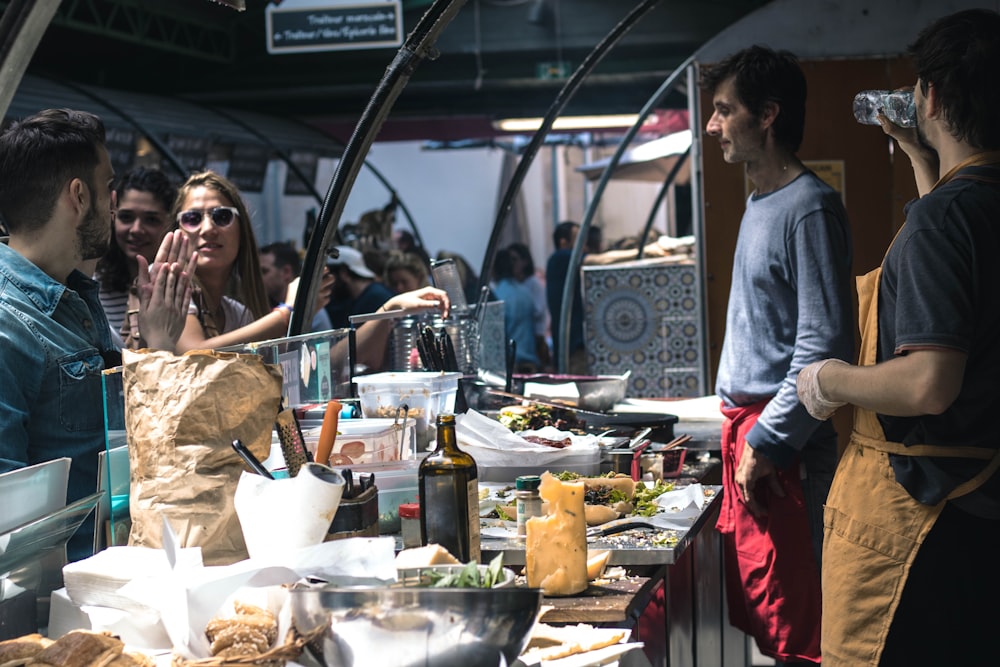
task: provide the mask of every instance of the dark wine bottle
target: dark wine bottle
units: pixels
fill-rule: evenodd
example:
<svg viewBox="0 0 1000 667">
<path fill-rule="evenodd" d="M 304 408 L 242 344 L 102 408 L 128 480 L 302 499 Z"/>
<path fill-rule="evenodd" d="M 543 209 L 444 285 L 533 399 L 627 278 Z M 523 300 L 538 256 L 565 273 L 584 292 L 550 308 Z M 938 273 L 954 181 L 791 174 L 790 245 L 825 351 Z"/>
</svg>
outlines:
<svg viewBox="0 0 1000 667">
<path fill-rule="evenodd" d="M 477 466 L 472 456 L 458 448 L 454 414 L 441 414 L 436 419 L 437 433 L 436 448 L 419 465 L 418 480 L 420 504 L 420 527 L 422 545 L 439 544 L 463 563 L 480 560 L 479 501 Z"/>
</svg>

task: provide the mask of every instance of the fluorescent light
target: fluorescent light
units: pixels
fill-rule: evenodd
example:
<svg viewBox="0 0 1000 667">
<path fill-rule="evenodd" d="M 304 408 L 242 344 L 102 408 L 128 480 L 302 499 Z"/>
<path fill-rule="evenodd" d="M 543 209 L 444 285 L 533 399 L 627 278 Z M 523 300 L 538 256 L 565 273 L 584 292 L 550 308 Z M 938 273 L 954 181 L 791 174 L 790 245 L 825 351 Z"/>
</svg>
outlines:
<svg viewBox="0 0 1000 667">
<path fill-rule="evenodd" d="M 564 116 L 556 118 L 552 126 L 552 130 L 576 130 L 632 127 L 638 119 L 638 114 L 620 114 L 618 115 L 581 116 Z M 502 119 L 493 123 L 494 129 L 511 132 L 524 132 L 537 130 L 541 126 L 543 118 L 514 118 Z M 649 116 L 645 122 L 655 122 L 656 116 Z"/>
</svg>

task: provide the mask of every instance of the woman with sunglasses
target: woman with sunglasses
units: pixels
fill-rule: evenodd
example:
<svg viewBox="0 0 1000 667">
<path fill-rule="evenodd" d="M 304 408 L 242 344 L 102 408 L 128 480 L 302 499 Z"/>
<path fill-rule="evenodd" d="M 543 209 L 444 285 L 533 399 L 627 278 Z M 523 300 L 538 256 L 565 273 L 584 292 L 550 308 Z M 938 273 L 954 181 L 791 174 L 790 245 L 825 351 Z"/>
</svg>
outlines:
<svg viewBox="0 0 1000 667">
<path fill-rule="evenodd" d="M 234 184 L 214 172 L 206 171 L 191 176 L 180 188 L 174 209 L 174 217 L 198 254 L 195 283 L 198 287 L 184 330 L 177 345 L 178 354 L 193 349 L 210 349 L 287 336 L 292 309 L 298 280 L 290 284 L 286 302 L 272 309 L 269 305 L 261 276 L 258 250 L 246 206 Z M 389 319 L 364 323 L 357 331 L 358 363 L 373 368 L 380 368 L 392 323 Z M 447 315 L 449 304 L 446 293 L 433 287 L 392 297 L 380 310 L 407 308 L 438 308 Z M 322 308 L 329 299 L 333 278 L 325 274 L 315 309 Z"/>
<path fill-rule="evenodd" d="M 291 306 L 282 304 L 275 308 L 270 307 L 262 281 L 256 242 L 247 208 L 236 186 L 226 178 L 211 170 L 191 175 L 180 188 L 175 203 L 173 215 L 180 229 L 186 233 L 192 247 L 199 252 L 196 273 L 196 288 L 186 324 L 177 345 L 178 352 L 200 349 L 209 349 L 286 336 L 291 315 Z"/>
</svg>

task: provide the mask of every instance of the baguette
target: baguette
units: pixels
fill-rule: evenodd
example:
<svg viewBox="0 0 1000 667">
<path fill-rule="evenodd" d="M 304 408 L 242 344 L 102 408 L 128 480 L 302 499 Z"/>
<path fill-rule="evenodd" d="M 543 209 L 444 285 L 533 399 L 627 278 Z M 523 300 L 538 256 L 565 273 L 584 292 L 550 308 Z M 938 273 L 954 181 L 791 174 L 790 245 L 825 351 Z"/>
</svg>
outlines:
<svg viewBox="0 0 1000 667">
<path fill-rule="evenodd" d="M 584 484 L 586 493 L 593 492 L 598 495 L 611 490 L 616 490 L 624 494 L 626 501 L 630 501 L 634 498 L 636 483 L 630 476 L 620 473 L 613 477 L 585 477 L 580 479 Z"/>
</svg>

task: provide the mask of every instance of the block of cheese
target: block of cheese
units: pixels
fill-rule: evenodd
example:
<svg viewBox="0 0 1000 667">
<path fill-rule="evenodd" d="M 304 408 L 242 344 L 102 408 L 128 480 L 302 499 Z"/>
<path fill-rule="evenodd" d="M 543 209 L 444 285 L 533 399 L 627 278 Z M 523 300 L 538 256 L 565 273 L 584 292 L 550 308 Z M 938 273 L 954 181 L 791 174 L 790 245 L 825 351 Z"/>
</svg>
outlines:
<svg viewBox="0 0 1000 667">
<path fill-rule="evenodd" d="M 402 550 L 396 555 L 395 562 L 397 569 L 405 569 L 447 564 L 461 564 L 446 548 L 436 544 L 429 544 L 424 546 Z"/>
<path fill-rule="evenodd" d="M 528 587 L 541 588 L 546 596 L 567 596 L 581 592 L 588 587 L 586 528 L 584 505 L 585 486 L 582 482 L 563 482 L 546 472 L 541 477 L 539 492 L 542 499 L 547 502 L 547 514 L 527 519 L 526 526 L 525 557 Z"/>
<path fill-rule="evenodd" d="M 593 580 L 599 578 L 604 572 L 610 557 L 610 550 L 603 550 L 601 551 L 592 551 L 588 552 L 588 558 L 587 562 L 588 576 L 589 580 Z"/>
</svg>

